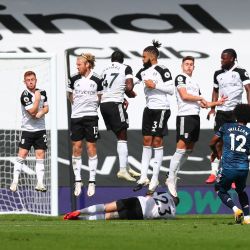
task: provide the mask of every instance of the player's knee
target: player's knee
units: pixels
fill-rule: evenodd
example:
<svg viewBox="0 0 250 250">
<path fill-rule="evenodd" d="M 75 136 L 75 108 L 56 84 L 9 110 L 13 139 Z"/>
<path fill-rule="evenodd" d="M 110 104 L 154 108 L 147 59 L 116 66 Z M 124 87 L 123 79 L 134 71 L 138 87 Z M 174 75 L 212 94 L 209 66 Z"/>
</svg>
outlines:
<svg viewBox="0 0 250 250">
<path fill-rule="evenodd" d="M 150 136 L 144 136 L 143 141 L 143 145 L 146 146 L 152 146 L 152 137 Z"/>
<path fill-rule="evenodd" d="M 163 139 L 160 137 L 154 137 L 153 141 L 152 142 L 152 147 L 155 148 L 161 147 L 163 143 Z"/>
</svg>

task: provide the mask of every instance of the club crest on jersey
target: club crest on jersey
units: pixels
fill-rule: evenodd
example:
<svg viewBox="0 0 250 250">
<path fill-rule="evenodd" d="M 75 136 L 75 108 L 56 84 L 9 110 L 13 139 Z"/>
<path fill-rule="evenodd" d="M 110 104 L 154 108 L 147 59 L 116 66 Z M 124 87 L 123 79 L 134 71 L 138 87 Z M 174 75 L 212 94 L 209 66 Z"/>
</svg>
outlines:
<svg viewBox="0 0 250 250">
<path fill-rule="evenodd" d="M 248 77 L 249 77 L 248 71 L 247 73 L 245 70 L 245 76 Z"/>
<path fill-rule="evenodd" d="M 27 97 L 23 97 L 25 98 L 23 99 L 25 103 L 29 102 L 31 100 Z"/>
<path fill-rule="evenodd" d="M 182 76 L 178 76 L 177 81 L 179 82 L 183 82 L 183 77 Z"/>
<path fill-rule="evenodd" d="M 169 72 L 165 72 L 164 76 L 167 78 L 169 78 L 171 76 Z"/>
</svg>

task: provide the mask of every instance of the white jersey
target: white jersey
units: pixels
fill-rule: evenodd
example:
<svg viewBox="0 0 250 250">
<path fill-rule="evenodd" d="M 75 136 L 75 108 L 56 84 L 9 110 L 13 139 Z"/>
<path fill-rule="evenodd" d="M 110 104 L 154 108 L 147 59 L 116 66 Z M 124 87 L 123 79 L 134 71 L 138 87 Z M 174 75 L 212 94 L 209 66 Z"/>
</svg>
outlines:
<svg viewBox="0 0 250 250">
<path fill-rule="evenodd" d="M 101 94 L 102 88 L 101 81 L 100 77 L 91 71 L 89 75 L 86 77 L 82 76 L 79 74 L 75 75 L 69 79 L 69 81 L 67 91 L 71 93 L 72 93 L 73 97 L 72 109 L 71 118 L 78 118 L 88 116 L 97 116 L 98 114 L 97 110 L 98 108 L 98 98 L 97 94 Z"/>
<path fill-rule="evenodd" d="M 45 118 L 44 114 L 40 119 L 34 118 L 29 114 L 27 110 L 31 109 L 33 106 L 35 99 L 35 94 L 27 89 L 26 89 L 22 92 L 20 100 L 21 102 L 22 118 L 22 122 L 21 129 L 24 131 L 34 132 L 37 131 L 45 130 Z M 45 90 L 40 90 L 41 98 L 38 111 L 42 109 L 44 106 L 48 106 L 48 102 L 46 92 Z"/>
<path fill-rule="evenodd" d="M 106 67 L 103 71 L 102 75 L 103 85 L 103 92 L 102 96 L 101 103 L 108 102 L 121 102 L 121 104 L 124 100 L 124 95 L 126 84 L 125 85 L 126 79 L 133 78 L 132 74 L 132 70 L 130 66 L 117 62 L 112 62 L 111 64 Z"/>
<path fill-rule="evenodd" d="M 192 95 L 195 96 L 200 96 L 200 90 L 198 85 L 196 82 L 195 83 L 191 77 L 184 73 L 180 73 L 175 79 L 176 93 L 177 102 L 178 106 L 178 116 L 197 115 L 199 115 L 200 110 L 200 106 L 198 102 L 184 101 L 181 97 L 179 93 L 178 89 L 182 88 L 186 88 L 187 93 Z"/>
<path fill-rule="evenodd" d="M 230 70 L 226 70 L 222 69 L 215 72 L 214 75 L 214 88 L 219 90 L 219 96 L 227 96 L 228 98 L 226 102 L 222 105 L 217 107 L 217 110 L 228 111 L 230 111 L 234 109 L 237 104 L 242 103 L 242 95 L 244 90 L 243 86 L 247 84 L 250 84 L 250 81 L 249 76 L 246 70 L 241 68 L 236 65 L 234 65 Z"/>
<path fill-rule="evenodd" d="M 176 208 L 175 204 L 171 195 L 166 192 L 160 193 L 156 193 L 156 192 L 151 196 L 145 196 L 147 197 L 142 196 L 138 196 L 141 206 L 144 220 L 145 219 L 161 219 L 174 218 L 176 213 Z"/>
<path fill-rule="evenodd" d="M 156 85 L 155 89 L 151 89 L 147 88 L 144 83 L 144 93 L 146 97 L 146 106 L 150 109 L 170 109 L 170 105 L 168 100 L 167 95 L 168 94 L 172 95 L 174 91 L 174 87 L 170 71 L 164 66 L 156 64 L 148 68 L 142 68 L 136 75 L 136 77 L 139 81 L 144 82 L 144 80 L 153 80 Z"/>
</svg>

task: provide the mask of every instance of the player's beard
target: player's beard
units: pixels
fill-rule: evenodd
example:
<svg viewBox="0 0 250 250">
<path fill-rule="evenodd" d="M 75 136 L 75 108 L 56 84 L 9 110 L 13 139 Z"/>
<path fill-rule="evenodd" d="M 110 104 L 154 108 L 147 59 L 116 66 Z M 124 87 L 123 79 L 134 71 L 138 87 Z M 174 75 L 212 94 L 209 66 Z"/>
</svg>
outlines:
<svg viewBox="0 0 250 250">
<path fill-rule="evenodd" d="M 221 68 L 224 70 L 230 70 L 234 65 L 235 64 L 228 63 L 227 64 L 221 65 Z"/>
<path fill-rule="evenodd" d="M 143 64 L 144 68 L 148 68 L 152 66 L 151 61 L 149 60 Z"/>
<path fill-rule="evenodd" d="M 221 65 L 221 68 L 224 70 L 229 70 L 230 69 L 229 65 Z"/>
</svg>

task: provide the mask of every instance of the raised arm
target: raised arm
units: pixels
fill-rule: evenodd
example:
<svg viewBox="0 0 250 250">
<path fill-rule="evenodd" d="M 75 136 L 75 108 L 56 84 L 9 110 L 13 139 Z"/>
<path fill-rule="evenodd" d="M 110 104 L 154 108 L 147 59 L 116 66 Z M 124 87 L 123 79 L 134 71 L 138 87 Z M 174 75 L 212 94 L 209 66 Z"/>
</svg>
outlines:
<svg viewBox="0 0 250 250">
<path fill-rule="evenodd" d="M 36 90 L 34 96 L 35 94 L 35 100 L 33 104 L 32 108 L 28 109 L 27 111 L 31 116 L 35 118 L 38 112 L 39 108 L 39 104 L 41 99 L 41 95 L 40 90 Z"/>
<path fill-rule="evenodd" d="M 49 106 L 47 105 L 45 105 L 42 109 L 38 111 L 35 117 L 38 119 L 41 118 L 41 117 L 49 112 Z"/>
</svg>

